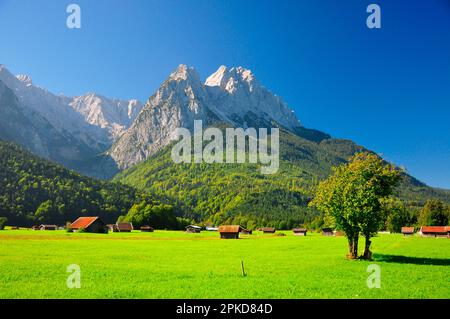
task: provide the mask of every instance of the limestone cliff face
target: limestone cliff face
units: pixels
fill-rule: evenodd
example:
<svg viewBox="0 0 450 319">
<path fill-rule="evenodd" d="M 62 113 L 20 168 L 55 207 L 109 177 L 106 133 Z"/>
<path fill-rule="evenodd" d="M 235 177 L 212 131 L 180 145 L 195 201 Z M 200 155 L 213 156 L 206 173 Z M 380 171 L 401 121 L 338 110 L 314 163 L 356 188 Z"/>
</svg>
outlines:
<svg viewBox="0 0 450 319">
<path fill-rule="evenodd" d="M 231 127 L 262 127 L 281 126 L 293 131 L 301 125 L 295 115 L 282 100 L 274 95 L 258 83 L 251 72 L 240 67 L 228 69 L 222 66 L 203 83 L 195 70 L 185 65 L 180 65 L 161 86 L 158 90 L 148 101 L 131 126 L 112 147 L 109 153 L 121 170 L 130 167 L 144 160 L 168 144 L 175 138 L 176 129 L 181 127 L 193 130 L 194 120 L 202 120 L 204 127 L 218 122 L 227 124 Z"/>
</svg>

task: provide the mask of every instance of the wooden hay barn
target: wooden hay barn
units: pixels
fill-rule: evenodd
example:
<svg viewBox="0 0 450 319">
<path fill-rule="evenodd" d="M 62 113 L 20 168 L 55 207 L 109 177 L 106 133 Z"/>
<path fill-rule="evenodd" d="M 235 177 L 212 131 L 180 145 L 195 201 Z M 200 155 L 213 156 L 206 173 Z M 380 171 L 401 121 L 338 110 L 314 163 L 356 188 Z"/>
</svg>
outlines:
<svg viewBox="0 0 450 319">
<path fill-rule="evenodd" d="M 448 226 L 422 226 L 420 230 L 420 233 L 422 237 L 449 237 L 450 239 L 450 227 Z"/>
<path fill-rule="evenodd" d="M 322 235 L 325 236 L 334 236 L 333 229 L 331 228 L 323 228 L 322 231 Z"/>
<path fill-rule="evenodd" d="M 200 233 L 202 228 L 202 227 L 194 225 L 190 225 L 186 227 L 186 232 L 189 233 Z"/>
<path fill-rule="evenodd" d="M 106 225 L 109 231 L 114 232 L 118 232 L 118 230 L 116 224 L 108 224 Z"/>
<path fill-rule="evenodd" d="M 146 225 L 144 226 L 143 226 L 140 228 L 141 232 L 154 232 L 154 228 L 150 226 Z"/>
<path fill-rule="evenodd" d="M 237 225 L 223 225 L 225 226 L 220 226 L 219 229 L 220 237 L 223 239 L 238 239 L 239 237 L 239 233 L 241 232 L 242 228 L 241 226 Z"/>
<path fill-rule="evenodd" d="M 39 230 L 57 230 L 58 226 L 56 225 L 40 225 L 39 228 Z"/>
<path fill-rule="evenodd" d="M 134 229 L 132 223 L 116 223 L 117 231 L 120 232 L 130 232 Z"/>
<path fill-rule="evenodd" d="M 252 230 L 245 229 L 241 229 L 241 233 L 243 234 L 250 235 L 252 234 Z"/>
<path fill-rule="evenodd" d="M 40 230 L 40 225 L 35 225 L 30 228 L 33 230 Z"/>
<path fill-rule="evenodd" d="M 293 229 L 294 235 L 299 236 L 306 236 L 307 232 L 307 229 L 305 228 L 295 228 Z"/>
<path fill-rule="evenodd" d="M 77 231 L 81 229 L 83 229 L 87 232 L 94 233 L 106 233 L 108 232 L 108 228 L 107 228 L 105 223 L 98 217 L 80 217 L 70 225 L 70 230 L 73 231 Z"/>
<path fill-rule="evenodd" d="M 345 232 L 344 231 L 336 230 L 335 232 L 334 230 L 334 235 L 337 236 L 345 236 Z"/>
<path fill-rule="evenodd" d="M 413 236 L 414 234 L 414 227 L 402 227 L 401 229 L 401 233 L 405 236 Z"/>
<path fill-rule="evenodd" d="M 265 227 L 260 230 L 264 233 L 275 233 L 276 229 L 272 227 Z"/>
</svg>

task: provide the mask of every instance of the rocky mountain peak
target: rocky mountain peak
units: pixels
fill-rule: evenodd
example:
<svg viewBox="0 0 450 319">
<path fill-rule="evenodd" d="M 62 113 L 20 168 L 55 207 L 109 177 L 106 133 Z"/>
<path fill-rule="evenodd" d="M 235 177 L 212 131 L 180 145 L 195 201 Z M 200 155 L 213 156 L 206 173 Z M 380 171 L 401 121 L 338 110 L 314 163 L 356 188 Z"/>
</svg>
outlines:
<svg viewBox="0 0 450 319">
<path fill-rule="evenodd" d="M 251 91 L 256 83 L 256 79 L 251 71 L 240 66 L 236 67 L 228 68 L 222 64 L 217 71 L 207 78 L 205 82 L 205 86 L 210 87 L 217 87 L 224 91 L 231 93 L 235 93 L 239 86 L 246 86 Z"/>
<path fill-rule="evenodd" d="M 200 82 L 200 77 L 194 68 L 181 64 L 168 78 L 148 101 L 131 126 L 113 145 L 109 153 L 120 168 L 127 168 L 144 160 L 168 144 L 173 140 L 176 129 L 182 127 L 191 130 L 193 126 L 194 120 L 202 120 L 205 126 L 217 123 L 226 123 L 231 127 L 264 127 L 281 126 L 293 131 L 301 125 L 294 113 L 282 100 L 260 85 L 251 71 L 242 67 L 236 67 L 228 68 L 222 64 L 204 83 Z"/>
<path fill-rule="evenodd" d="M 192 67 L 188 67 L 188 66 L 184 64 L 180 64 L 176 70 L 170 74 L 169 79 L 177 81 L 186 80 L 200 81 L 200 77 L 197 71 Z"/>
<path fill-rule="evenodd" d="M 229 79 L 229 76 L 227 66 L 221 65 L 218 70 L 208 77 L 205 82 L 205 85 L 211 87 L 219 87 L 223 90 L 225 90 L 226 85 Z"/>
<path fill-rule="evenodd" d="M 33 84 L 32 79 L 29 75 L 25 75 L 21 74 L 20 75 L 16 75 L 16 78 L 20 81 L 27 85 L 31 85 Z"/>
</svg>

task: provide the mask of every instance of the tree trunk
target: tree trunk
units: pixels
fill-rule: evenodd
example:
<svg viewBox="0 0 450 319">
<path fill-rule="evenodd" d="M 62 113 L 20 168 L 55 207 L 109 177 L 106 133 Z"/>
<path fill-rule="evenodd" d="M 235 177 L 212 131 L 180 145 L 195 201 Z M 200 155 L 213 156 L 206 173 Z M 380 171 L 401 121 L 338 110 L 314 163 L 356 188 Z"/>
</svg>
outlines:
<svg viewBox="0 0 450 319">
<path fill-rule="evenodd" d="M 372 252 L 370 250 L 371 241 L 370 240 L 370 236 L 366 236 L 365 239 L 365 248 L 363 258 L 368 260 L 372 259 Z"/>
<path fill-rule="evenodd" d="M 356 235 L 353 240 L 354 242 L 352 257 L 355 259 L 358 258 L 358 243 L 359 237 L 360 236 Z"/>
<path fill-rule="evenodd" d="M 347 256 L 350 259 L 355 259 L 357 258 L 358 250 L 358 236 L 354 237 L 350 237 L 348 238 L 348 242 L 349 252 Z"/>
<path fill-rule="evenodd" d="M 354 244 L 352 238 L 349 237 L 348 240 L 348 251 L 347 258 L 352 259 L 352 255 L 353 249 Z"/>
</svg>

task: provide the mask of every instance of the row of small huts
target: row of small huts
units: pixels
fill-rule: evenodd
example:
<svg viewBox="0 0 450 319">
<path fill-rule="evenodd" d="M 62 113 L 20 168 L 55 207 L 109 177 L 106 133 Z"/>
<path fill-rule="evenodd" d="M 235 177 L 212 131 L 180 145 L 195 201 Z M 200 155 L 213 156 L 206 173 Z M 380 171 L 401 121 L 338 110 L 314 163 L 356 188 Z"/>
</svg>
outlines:
<svg viewBox="0 0 450 319">
<path fill-rule="evenodd" d="M 104 233 L 109 231 L 114 232 L 130 232 L 135 229 L 131 223 L 127 223 L 105 224 L 100 217 L 81 217 L 69 225 L 71 226 L 68 228 L 72 231 L 78 231 L 82 229 L 87 232 L 96 233 Z M 220 233 L 220 237 L 226 239 L 235 239 L 239 238 L 239 234 L 252 234 L 252 230 L 245 229 L 239 225 L 224 225 L 219 227 L 206 227 L 206 230 L 211 231 L 217 231 Z M 422 226 L 419 232 L 422 237 L 446 237 L 450 238 L 450 226 Z M 345 234 L 339 231 L 335 231 L 331 228 L 322 228 L 322 235 L 327 236 L 341 236 Z M 56 225 L 36 225 L 31 228 L 35 230 L 56 230 L 60 228 Z M 411 236 L 415 234 L 415 227 L 402 227 L 401 231 L 404 236 Z M 202 227 L 194 225 L 186 226 L 186 232 L 191 233 L 201 233 Z M 293 231 L 294 235 L 301 236 L 306 236 L 307 232 L 307 228 L 294 228 Z M 264 227 L 256 229 L 268 234 L 272 234 L 276 232 L 276 229 L 272 227 Z M 152 232 L 155 230 L 150 226 L 146 225 L 141 227 L 140 230 L 144 232 Z"/>
<path fill-rule="evenodd" d="M 69 231 L 78 231 L 82 229 L 87 232 L 96 233 L 104 233 L 109 231 L 114 232 L 130 232 L 135 229 L 131 223 L 126 223 L 106 224 L 98 217 L 81 217 L 69 225 Z M 31 228 L 34 230 L 53 230 L 64 229 L 63 227 L 59 227 L 56 225 L 36 225 Z M 155 229 L 149 226 L 142 226 L 141 231 L 151 232 Z"/>
<path fill-rule="evenodd" d="M 419 234 L 423 237 L 445 237 L 450 238 L 450 226 L 422 226 L 419 231 Z M 415 233 L 415 228 L 413 227 L 403 227 L 402 226 L 401 231 L 404 236 L 413 236 Z"/>
</svg>

